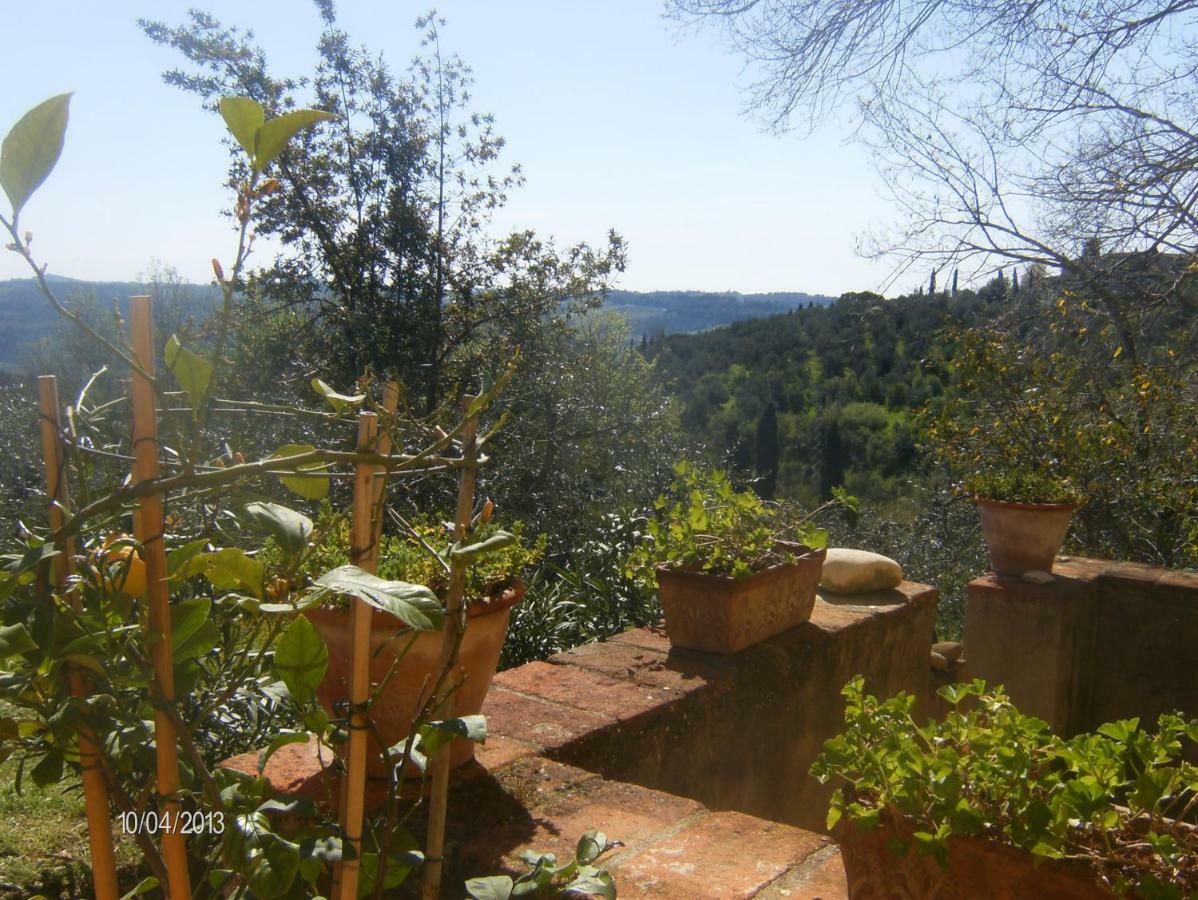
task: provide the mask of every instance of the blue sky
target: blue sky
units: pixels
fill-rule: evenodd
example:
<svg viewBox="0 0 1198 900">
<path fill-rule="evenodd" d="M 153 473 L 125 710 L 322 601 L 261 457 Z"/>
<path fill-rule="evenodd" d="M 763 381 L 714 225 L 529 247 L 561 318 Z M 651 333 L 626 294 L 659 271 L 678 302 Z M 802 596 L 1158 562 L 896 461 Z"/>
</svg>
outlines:
<svg viewBox="0 0 1198 900">
<path fill-rule="evenodd" d="M 665 19 L 656 0 L 445 0 L 436 7 L 448 20 L 442 46 L 461 55 L 475 69 L 475 108 L 494 113 L 511 162 L 521 162 L 527 181 L 496 220 L 496 229 L 531 228 L 564 241 L 601 240 L 612 227 L 630 244 L 630 265 L 618 285 L 629 289 L 798 290 L 835 294 L 881 286 L 890 268 L 856 257 L 854 237 L 891 216 L 863 150 L 845 143 L 845 123 L 830 122 L 810 137 L 770 135 L 742 111 L 746 75 L 715 33 L 684 31 Z M 46 96 L 73 89 L 72 120 L 60 166 L 23 212 L 23 226 L 33 230 L 35 255 L 55 273 L 90 279 L 133 279 L 158 259 L 193 280 L 208 280 L 211 256 L 229 256 L 232 238 L 222 211 L 225 161 L 220 120 L 201 111 L 195 98 L 162 84 L 160 72 L 177 62 L 172 52 L 152 45 L 134 24 L 139 16 L 181 23 L 188 5 L 199 5 L 226 23 L 253 28 L 278 72 L 310 69 L 320 23 L 307 0 L 256 0 L 180 3 L 173 0 L 115 0 L 102 4 L 41 0 L 6 10 L 7 87 L 0 94 L 0 131 Z M 338 5 L 344 27 L 402 69 L 418 47 L 414 19 L 429 8 L 422 3 L 345 0 Z M 24 277 L 21 259 L 0 252 L 0 278 Z"/>
</svg>

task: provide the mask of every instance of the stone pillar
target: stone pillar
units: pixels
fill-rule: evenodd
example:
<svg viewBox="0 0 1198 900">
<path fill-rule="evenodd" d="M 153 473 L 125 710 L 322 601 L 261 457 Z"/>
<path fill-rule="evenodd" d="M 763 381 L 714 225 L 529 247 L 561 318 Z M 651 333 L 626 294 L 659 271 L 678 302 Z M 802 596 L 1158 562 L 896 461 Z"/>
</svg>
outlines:
<svg viewBox="0 0 1198 900">
<path fill-rule="evenodd" d="M 1078 694 L 1077 663 L 1084 638 L 1078 614 L 1089 585 L 1087 581 L 1058 574 L 1052 583 L 1039 585 L 1004 576 L 990 574 L 974 580 L 968 584 L 965 621 L 965 640 L 968 677 L 984 679 L 991 686 L 1003 685 L 1018 709 L 1043 719 L 1059 734 L 1068 733 Z"/>
<path fill-rule="evenodd" d="M 1174 571 L 1138 564 L 1063 557 L 1055 564 L 1053 581 L 1040 585 L 990 574 L 969 583 L 964 627 L 968 677 L 980 677 L 991 685 L 1003 684 L 1020 710 L 1044 719 L 1061 735 L 1068 736 L 1116 719 L 1138 717 L 1147 728 L 1153 726 L 1159 713 L 1175 710 L 1198 717 L 1198 573 Z"/>
</svg>

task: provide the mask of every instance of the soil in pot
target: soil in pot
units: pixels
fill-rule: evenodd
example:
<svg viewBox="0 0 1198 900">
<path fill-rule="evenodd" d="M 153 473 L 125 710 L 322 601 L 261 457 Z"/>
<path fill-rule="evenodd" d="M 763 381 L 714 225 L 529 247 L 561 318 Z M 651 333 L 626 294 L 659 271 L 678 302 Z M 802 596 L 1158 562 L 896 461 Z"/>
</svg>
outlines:
<svg viewBox="0 0 1198 900">
<path fill-rule="evenodd" d="M 976 503 L 980 513 L 983 535 L 988 548 L 992 567 L 996 574 L 1017 577 L 1029 571 L 1051 572 L 1054 560 L 1061 547 L 1076 508 L 1075 504 L 1038 504 L 1016 503 L 977 498 Z"/>
<path fill-rule="evenodd" d="M 440 668 L 442 632 L 414 632 L 390 614 L 374 610 L 371 619 L 370 677 L 372 689 L 384 680 L 398 656 L 403 656 L 382 694 L 375 701 L 370 710 L 382 738 L 391 746 L 406 738 L 412 720 L 425 699 Z M 513 605 L 523 597 L 525 586 L 519 582 L 496 598 L 471 604 L 460 652 L 457 678 L 465 679 L 455 695 L 454 716 L 479 714 L 497 668 Z M 345 715 L 336 709 L 348 698 L 351 655 L 350 611 L 345 609 L 314 608 L 304 611 L 328 646 L 329 660 L 327 672 L 316 693 L 329 716 Z M 368 738 L 367 769 L 371 776 L 387 776 L 381 746 L 373 734 Z M 457 767 L 473 759 L 475 743 L 455 738 L 450 749 L 451 766 Z M 413 769 L 407 776 L 420 774 Z"/>
</svg>

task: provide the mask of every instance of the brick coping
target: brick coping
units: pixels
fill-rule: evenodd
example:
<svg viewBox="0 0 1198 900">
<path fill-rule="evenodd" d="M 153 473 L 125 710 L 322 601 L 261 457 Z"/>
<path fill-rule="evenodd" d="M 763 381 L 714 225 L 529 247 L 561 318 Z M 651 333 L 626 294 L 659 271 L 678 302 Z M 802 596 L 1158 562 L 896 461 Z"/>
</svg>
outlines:
<svg viewBox="0 0 1198 900">
<path fill-rule="evenodd" d="M 741 897 L 841 900 L 848 896 L 838 850 L 827 835 L 737 811 L 714 809 L 696 800 L 600 774 L 570 762 L 618 747 L 621 734 L 640 739 L 709 699 L 739 689 L 747 671 L 762 670 L 775 679 L 796 656 L 833 644 L 858 629 L 885 627 L 886 619 L 935 602 L 935 590 L 906 582 L 896 590 L 848 597 L 821 595 L 809 622 L 738 654 L 722 656 L 672 648 L 661 627 L 637 629 L 497 674 L 483 710 L 489 721 L 488 743 L 478 748 L 475 761 L 454 771 L 448 837 L 454 848 L 445 882 L 449 891 L 472 875 L 524 871 L 518 853 L 532 849 L 568 857 L 581 833 L 595 827 L 624 845 L 604 860 L 617 879 L 620 896 L 696 900 Z M 327 804 L 337 796 L 334 771 L 311 744 L 283 746 L 271 759 L 264 774 L 280 793 L 305 794 Z M 221 765 L 257 775 L 256 752 L 229 759 Z"/>
</svg>

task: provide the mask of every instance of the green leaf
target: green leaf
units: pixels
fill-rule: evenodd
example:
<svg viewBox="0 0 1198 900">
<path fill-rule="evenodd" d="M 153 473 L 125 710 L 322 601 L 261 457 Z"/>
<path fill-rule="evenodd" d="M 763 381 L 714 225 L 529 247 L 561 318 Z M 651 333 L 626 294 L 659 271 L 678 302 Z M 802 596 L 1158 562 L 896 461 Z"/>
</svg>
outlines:
<svg viewBox="0 0 1198 900">
<path fill-rule="evenodd" d="M 223 636 L 220 626 L 215 622 L 209 621 L 202 624 L 200 628 L 183 641 L 172 645 L 172 654 L 176 663 L 199 658 L 209 654 L 221 641 Z"/>
<path fill-rule="evenodd" d="M 243 551 L 236 548 L 224 548 L 214 552 L 198 553 L 179 567 L 177 577 L 184 579 L 202 574 L 220 591 L 246 590 L 260 600 L 264 594 L 265 567 L 261 561 L 249 556 Z"/>
<path fill-rule="evenodd" d="M 219 109 L 228 129 L 252 160 L 255 154 L 256 137 L 259 129 L 263 124 L 265 116 L 262 106 L 254 100 L 244 97 L 225 97 L 220 100 Z"/>
<path fill-rule="evenodd" d="M 474 900 L 510 900 L 513 894 L 514 882 L 509 876 L 502 875 L 469 879 L 464 885 L 470 898 Z"/>
<path fill-rule="evenodd" d="M 1031 853 L 1036 856 L 1051 859 L 1060 859 L 1064 855 L 1062 851 L 1043 842 L 1039 842 L 1031 848 Z"/>
<path fill-rule="evenodd" d="M 597 872 L 581 874 L 564 887 L 563 893 L 567 895 L 598 896 L 608 900 L 616 900 L 617 895 L 616 886 L 612 876 L 607 870 Z"/>
<path fill-rule="evenodd" d="M 450 553 L 451 558 L 473 560 L 479 557 L 505 548 L 515 543 L 517 539 L 514 534 L 504 531 L 499 531 L 483 541 L 458 548 L 452 549 Z"/>
<path fill-rule="evenodd" d="M 580 837 L 576 847 L 575 856 L 579 863 L 586 865 L 598 858 L 608 848 L 608 842 L 604 833 L 596 830 L 589 830 Z"/>
<path fill-rule="evenodd" d="M 208 620 L 211 609 L 211 601 L 205 597 L 197 597 L 171 604 L 170 611 L 172 638 L 172 646 L 176 650 L 195 634 Z"/>
<path fill-rule="evenodd" d="M 274 654 L 274 668 L 297 702 L 304 703 L 311 699 L 324 676 L 328 663 L 328 650 L 314 625 L 303 615 L 296 617 L 287 627 L 277 641 Z"/>
<path fill-rule="evenodd" d="M 311 385 L 314 390 L 323 397 L 339 415 L 351 411 L 361 405 L 366 398 L 366 394 L 352 395 L 340 394 L 319 378 L 312 378 Z"/>
<path fill-rule="evenodd" d="M 1139 717 L 1134 717 L 1129 719 L 1103 724 L 1096 729 L 1098 733 L 1121 743 L 1126 743 L 1137 732 L 1139 725 Z"/>
<path fill-rule="evenodd" d="M 311 109 L 300 109 L 278 116 L 265 123 L 256 132 L 253 166 L 256 171 L 261 172 L 282 152 L 288 142 L 301 130 L 314 125 L 319 122 L 337 118 L 332 114 L 324 111 Z"/>
<path fill-rule="evenodd" d="M 158 880 L 152 876 L 146 878 L 131 890 L 122 896 L 119 900 L 130 900 L 135 897 L 141 896 L 158 887 Z"/>
<path fill-rule="evenodd" d="M 315 581 L 319 594 L 332 593 L 356 597 L 376 608 L 388 612 L 416 630 L 430 631 L 439 629 L 443 618 L 443 610 L 436 596 L 429 588 L 400 581 L 387 581 L 369 573 L 354 565 L 344 565 L 326 573 Z"/>
<path fill-rule="evenodd" d="M 46 754 L 32 770 L 31 777 L 35 785 L 42 787 L 57 783 L 63 779 L 64 761 L 62 753 L 56 750 Z"/>
<path fill-rule="evenodd" d="M 242 518 L 252 528 L 273 538 L 288 556 L 297 556 L 306 550 L 313 528 L 312 520 L 303 514 L 282 505 L 268 502 L 251 502 L 244 507 Z"/>
<path fill-rule="evenodd" d="M 37 649 L 37 645 L 32 639 L 23 623 L 0 627 L 0 659 L 6 659 L 12 656 L 25 653 Z"/>
<path fill-rule="evenodd" d="M 430 758 L 455 738 L 462 738 L 477 743 L 485 743 L 487 735 L 487 725 L 485 716 L 478 714 L 451 719 L 430 722 L 422 726 L 419 730 L 422 751 Z"/>
<path fill-rule="evenodd" d="M 285 732 L 275 736 L 266 747 L 259 754 L 257 766 L 259 774 L 263 773 L 270 758 L 279 749 L 290 744 L 307 742 L 309 738 L 308 732 Z"/>
<path fill-rule="evenodd" d="M 175 334 L 168 339 L 164 349 L 164 361 L 177 382 L 187 394 L 193 410 L 198 410 L 206 397 L 210 388 L 214 371 L 212 363 L 208 360 L 183 347 Z"/>
<path fill-rule="evenodd" d="M 171 551 L 167 556 L 167 571 L 168 577 L 173 577 L 183 565 L 205 550 L 208 545 L 208 540 L 200 538 L 187 543 Z"/>
<path fill-rule="evenodd" d="M 389 854 L 384 886 L 388 891 L 401 886 L 413 869 L 423 863 L 423 853 L 413 850 L 405 852 L 393 852 Z M 377 876 L 381 860 L 377 853 L 363 853 L 361 863 L 361 878 L 358 890 L 358 898 L 370 896 L 374 893 Z"/>
<path fill-rule="evenodd" d="M 797 534 L 799 542 L 814 550 L 821 549 L 827 547 L 829 535 L 828 529 L 817 527 L 811 524 L 807 524 L 798 529 Z"/>
<path fill-rule="evenodd" d="M 328 479 L 297 476 L 279 475 L 281 482 L 293 492 L 307 499 L 317 500 L 325 498 L 329 492 L 329 486 Z M 274 453 L 272 458 L 283 458 L 313 452 L 316 448 L 309 444 L 288 444 L 282 446 Z M 317 471 L 326 468 L 325 463 L 313 462 L 299 467 L 300 471 Z"/>
<path fill-rule="evenodd" d="M 225 833 L 225 854 L 227 863 L 245 877 L 249 888 L 256 897 L 264 899 L 290 896 L 291 888 L 299 868 L 299 846 L 272 832 L 267 814 L 256 812 L 235 816 L 232 825 Z"/>
<path fill-rule="evenodd" d="M 37 188 L 43 183 L 55 166 L 62 152 L 69 113 L 70 92 L 45 100 L 25 114 L 9 132 L 0 148 L 0 182 L 12 205 L 14 219 Z"/>
</svg>

